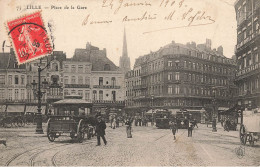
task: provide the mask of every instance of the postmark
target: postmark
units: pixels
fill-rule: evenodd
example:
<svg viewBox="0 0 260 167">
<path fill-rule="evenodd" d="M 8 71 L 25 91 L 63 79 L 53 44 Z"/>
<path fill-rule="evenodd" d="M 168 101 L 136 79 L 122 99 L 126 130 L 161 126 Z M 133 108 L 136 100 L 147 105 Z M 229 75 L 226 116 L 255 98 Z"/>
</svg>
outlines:
<svg viewBox="0 0 260 167">
<path fill-rule="evenodd" d="M 10 21 L 7 22 L 7 24 L 8 34 L 11 40 L 12 46 L 14 48 L 18 63 L 19 64 L 21 64 L 29 62 L 48 55 L 52 53 L 53 49 L 52 47 L 50 38 L 49 38 L 41 16 L 41 12 L 39 11 L 32 14 L 24 16 L 14 20 Z"/>
</svg>

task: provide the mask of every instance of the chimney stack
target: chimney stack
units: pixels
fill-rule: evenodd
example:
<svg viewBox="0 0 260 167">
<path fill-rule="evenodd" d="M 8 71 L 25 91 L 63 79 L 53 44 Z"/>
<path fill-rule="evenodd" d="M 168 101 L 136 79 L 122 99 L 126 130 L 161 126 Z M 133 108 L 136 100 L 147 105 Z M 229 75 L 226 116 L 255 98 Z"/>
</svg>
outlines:
<svg viewBox="0 0 260 167">
<path fill-rule="evenodd" d="M 217 52 L 222 55 L 223 55 L 223 48 L 224 47 L 220 46 L 217 48 Z"/>
<path fill-rule="evenodd" d="M 210 39 L 206 39 L 206 48 L 210 50 L 211 50 L 211 40 Z"/>
</svg>

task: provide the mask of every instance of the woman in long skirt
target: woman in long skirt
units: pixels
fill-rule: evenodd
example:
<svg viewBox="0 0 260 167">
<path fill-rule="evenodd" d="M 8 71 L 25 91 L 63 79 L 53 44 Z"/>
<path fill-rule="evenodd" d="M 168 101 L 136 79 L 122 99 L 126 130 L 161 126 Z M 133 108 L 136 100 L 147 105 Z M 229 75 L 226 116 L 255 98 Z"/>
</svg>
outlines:
<svg viewBox="0 0 260 167">
<path fill-rule="evenodd" d="M 132 138 L 131 129 L 131 123 L 129 119 L 127 119 L 125 124 L 126 126 L 127 139 L 128 138 Z"/>
</svg>

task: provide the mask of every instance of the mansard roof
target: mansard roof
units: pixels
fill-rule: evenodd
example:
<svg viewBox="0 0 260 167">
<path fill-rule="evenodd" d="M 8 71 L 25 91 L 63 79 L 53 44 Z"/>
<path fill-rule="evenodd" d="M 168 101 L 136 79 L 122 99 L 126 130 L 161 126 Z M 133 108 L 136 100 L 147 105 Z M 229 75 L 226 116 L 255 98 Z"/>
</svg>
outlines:
<svg viewBox="0 0 260 167">
<path fill-rule="evenodd" d="M 106 55 L 106 49 L 101 50 L 97 47 L 93 46 L 92 45 L 88 43 L 86 49 L 78 49 L 80 48 L 75 49 L 75 51 L 74 55 L 71 59 L 71 61 L 81 61 L 88 62 L 92 63 L 92 71 L 118 71 L 119 69 Z"/>
<path fill-rule="evenodd" d="M 12 52 L 12 49 L 10 53 L 0 53 L 0 69 L 24 69 L 26 68 L 25 64 L 19 65 L 19 67 L 15 56 L 13 50 Z"/>
</svg>

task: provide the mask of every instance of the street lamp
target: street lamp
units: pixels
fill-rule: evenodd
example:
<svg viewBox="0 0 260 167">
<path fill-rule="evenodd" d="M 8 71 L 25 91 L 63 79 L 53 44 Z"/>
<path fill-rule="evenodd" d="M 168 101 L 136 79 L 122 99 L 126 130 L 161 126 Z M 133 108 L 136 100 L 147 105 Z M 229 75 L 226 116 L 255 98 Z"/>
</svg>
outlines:
<svg viewBox="0 0 260 167">
<path fill-rule="evenodd" d="M 212 121 L 212 132 L 217 132 L 217 130 L 216 125 L 217 123 L 216 116 L 217 118 L 216 114 L 217 116 L 216 111 L 216 91 L 217 90 L 213 89 L 213 93 L 214 97 L 212 101 L 213 108 Z"/>
<path fill-rule="evenodd" d="M 38 83 L 36 83 L 34 79 L 32 85 L 33 88 L 33 92 L 34 91 L 38 99 L 38 110 L 37 108 L 38 112 L 36 114 L 37 125 L 36 128 L 36 134 L 42 134 L 44 133 L 42 127 L 42 116 L 41 109 L 42 111 L 41 107 L 42 97 L 45 92 L 43 91 L 41 91 L 41 84 L 42 84 L 43 89 L 46 89 L 48 84 L 48 81 L 47 83 L 46 79 L 41 83 L 41 71 L 44 70 L 45 68 L 42 69 L 40 66 L 41 64 L 41 60 L 40 63 L 38 66 Z M 38 84 L 38 87 L 37 85 Z"/>
</svg>

